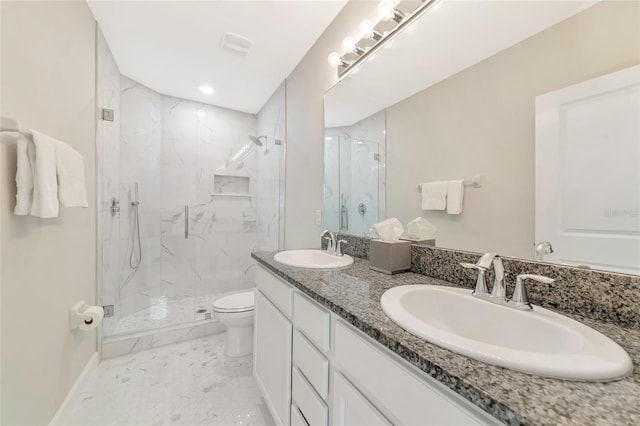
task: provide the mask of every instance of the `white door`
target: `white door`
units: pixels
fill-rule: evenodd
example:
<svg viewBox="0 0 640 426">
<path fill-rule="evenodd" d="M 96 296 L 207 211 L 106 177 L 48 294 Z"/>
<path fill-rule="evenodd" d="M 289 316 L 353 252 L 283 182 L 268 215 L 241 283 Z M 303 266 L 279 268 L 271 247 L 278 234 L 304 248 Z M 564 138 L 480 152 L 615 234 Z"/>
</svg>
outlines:
<svg viewBox="0 0 640 426">
<path fill-rule="evenodd" d="M 333 394 L 332 417 L 331 425 L 336 426 L 385 426 L 390 424 L 383 415 L 340 374 L 334 371 L 333 378 Z"/>
<path fill-rule="evenodd" d="M 639 65 L 536 97 L 536 191 L 535 242 L 548 241 L 553 245 L 554 255 L 545 255 L 545 261 L 575 265 L 587 265 L 593 268 L 635 274 L 640 274 L 640 69 Z"/>
<path fill-rule="evenodd" d="M 289 425 L 289 420 L 291 397 L 291 360 L 292 338 L 292 325 L 287 319 L 260 291 L 256 291 L 254 331 L 255 335 L 254 358 L 254 370 L 256 379 L 262 391 L 264 397 L 274 417 L 276 424 Z"/>
</svg>

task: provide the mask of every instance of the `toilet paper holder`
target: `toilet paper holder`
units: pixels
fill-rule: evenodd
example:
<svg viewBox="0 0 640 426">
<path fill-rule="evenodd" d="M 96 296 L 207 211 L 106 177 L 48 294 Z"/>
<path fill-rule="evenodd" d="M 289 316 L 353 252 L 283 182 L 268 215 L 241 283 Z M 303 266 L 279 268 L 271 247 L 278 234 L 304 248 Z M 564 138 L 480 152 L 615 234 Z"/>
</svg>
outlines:
<svg viewBox="0 0 640 426">
<path fill-rule="evenodd" d="M 69 312 L 69 325 L 70 331 L 79 328 L 85 330 L 94 329 L 101 321 L 104 315 L 103 307 L 87 305 L 84 301 L 77 301 L 71 308 Z"/>
</svg>

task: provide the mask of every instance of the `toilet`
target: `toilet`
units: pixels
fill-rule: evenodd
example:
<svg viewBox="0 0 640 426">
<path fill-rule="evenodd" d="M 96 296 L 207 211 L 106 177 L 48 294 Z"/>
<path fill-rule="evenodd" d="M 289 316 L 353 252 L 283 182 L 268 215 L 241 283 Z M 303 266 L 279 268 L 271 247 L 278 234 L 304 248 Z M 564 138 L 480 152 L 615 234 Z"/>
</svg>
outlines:
<svg viewBox="0 0 640 426">
<path fill-rule="evenodd" d="M 232 357 L 238 357 L 251 354 L 253 350 L 253 330 L 254 312 L 255 294 L 254 289 L 232 294 L 219 298 L 213 302 L 213 313 L 216 319 L 226 326 L 227 333 L 226 340 L 225 355 Z"/>
</svg>

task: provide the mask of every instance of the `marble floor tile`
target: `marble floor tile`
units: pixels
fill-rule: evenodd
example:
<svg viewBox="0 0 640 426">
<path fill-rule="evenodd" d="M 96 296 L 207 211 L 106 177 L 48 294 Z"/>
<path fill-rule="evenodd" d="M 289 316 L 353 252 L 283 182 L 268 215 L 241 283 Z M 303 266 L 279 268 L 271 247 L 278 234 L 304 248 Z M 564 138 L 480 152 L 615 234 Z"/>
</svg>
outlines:
<svg viewBox="0 0 640 426">
<path fill-rule="evenodd" d="M 224 334 L 219 334 L 103 361 L 92 373 L 72 403 L 68 416 L 60 423 L 65 425 L 138 426 L 186 425 L 272 425 L 273 421 L 252 375 L 252 357 L 228 358 L 224 355 Z"/>
</svg>

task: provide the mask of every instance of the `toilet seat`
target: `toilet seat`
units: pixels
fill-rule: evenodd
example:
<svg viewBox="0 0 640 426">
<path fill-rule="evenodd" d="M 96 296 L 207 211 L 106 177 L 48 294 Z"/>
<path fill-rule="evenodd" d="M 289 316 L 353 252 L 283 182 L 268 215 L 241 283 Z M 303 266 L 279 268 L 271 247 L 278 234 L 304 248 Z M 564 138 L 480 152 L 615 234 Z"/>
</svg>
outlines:
<svg viewBox="0 0 640 426">
<path fill-rule="evenodd" d="M 213 302 L 213 311 L 220 313 L 234 313 L 251 311 L 254 309 L 255 299 L 255 294 L 253 290 L 250 290 L 225 296 Z"/>
</svg>

